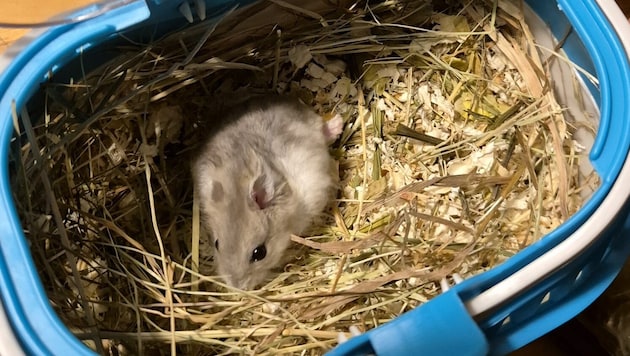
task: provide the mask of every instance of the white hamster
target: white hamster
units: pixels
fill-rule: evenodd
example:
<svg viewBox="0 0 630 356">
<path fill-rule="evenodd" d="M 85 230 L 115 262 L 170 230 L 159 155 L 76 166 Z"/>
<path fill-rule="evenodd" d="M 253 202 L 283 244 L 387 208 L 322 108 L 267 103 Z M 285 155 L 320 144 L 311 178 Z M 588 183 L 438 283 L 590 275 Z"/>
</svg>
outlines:
<svg viewBox="0 0 630 356">
<path fill-rule="evenodd" d="M 267 96 L 251 100 L 246 104 L 212 123 L 213 129 L 192 162 L 192 174 L 200 202 L 202 228 L 209 233 L 215 246 L 215 265 L 219 274 L 229 285 L 242 289 L 254 289 L 268 278 L 272 269 L 278 267 L 290 243 L 290 235 L 302 233 L 323 210 L 334 193 L 337 179 L 333 177 L 332 160 L 327 146 L 338 137 L 344 125 L 339 115 L 326 121 L 301 102 L 287 97 Z"/>
</svg>

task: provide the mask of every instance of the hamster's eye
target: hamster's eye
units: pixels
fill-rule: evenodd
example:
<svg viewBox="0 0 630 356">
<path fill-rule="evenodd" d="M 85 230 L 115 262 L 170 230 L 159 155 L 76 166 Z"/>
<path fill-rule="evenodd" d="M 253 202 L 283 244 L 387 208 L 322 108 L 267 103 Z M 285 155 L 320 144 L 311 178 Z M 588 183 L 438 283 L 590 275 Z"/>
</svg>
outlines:
<svg viewBox="0 0 630 356">
<path fill-rule="evenodd" d="M 219 243 L 218 239 L 216 239 L 214 244 L 217 251 L 219 250 Z"/>
<path fill-rule="evenodd" d="M 253 251 L 250 262 L 260 261 L 266 257 L 266 248 L 264 244 L 260 244 L 262 245 L 257 246 Z"/>
</svg>

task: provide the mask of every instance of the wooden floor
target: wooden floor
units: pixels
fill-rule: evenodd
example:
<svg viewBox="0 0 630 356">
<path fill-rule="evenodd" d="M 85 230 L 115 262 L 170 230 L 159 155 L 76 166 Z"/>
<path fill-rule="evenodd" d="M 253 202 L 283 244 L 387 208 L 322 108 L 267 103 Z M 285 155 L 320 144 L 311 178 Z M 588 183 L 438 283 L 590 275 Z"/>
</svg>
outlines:
<svg viewBox="0 0 630 356">
<path fill-rule="evenodd" d="M 20 23 L 32 23 L 43 22 L 56 14 L 67 12 L 95 2 L 95 0 L 48 0 L 44 1 L 34 0 L 0 0 L 0 23 L 7 23 L 11 24 Z M 29 29 L 0 28 L 0 53 L 4 52 L 7 46 L 8 46 L 26 33 Z"/>
<path fill-rule="evenodd" d="M 41 22 L 54 16 L 63 13 L 86 6 L 92 3 L 101 2 L 98 0 L 48 0 L 44 1 L 36 0 L 0 0 L 0 22 L 8 22 L 13 23 L 17 22 L 26 23 Z"/>
<path fill-rule="evenodd" d="M 512 355 L 535 355 L 539 356 L 554 355 L 595 355 L 607 355 L 614 351 L 617 341 L 614 335 L 610 333 L 604 324 L 608 313 L 615 308 L 614 302 L 619 295 L 630 294 L 630 264 L 628 264 L 614 283 L 594 304 L 576 318 L 554 331 L 520 350 L 516 351 Z M 0 0 L 0 23 L 31 22 L 43 21 L 53 15 L 73 9 L 97 1 L 91 0 L 49 0 L 45 1 L 33 0 Z M 0 28 L 0 54 L 9 45 L 24 34 L 28 30 Z M 630 0 L 620 0 L 616 1 L 628 17 L 630 14 Z"/>
</svg>

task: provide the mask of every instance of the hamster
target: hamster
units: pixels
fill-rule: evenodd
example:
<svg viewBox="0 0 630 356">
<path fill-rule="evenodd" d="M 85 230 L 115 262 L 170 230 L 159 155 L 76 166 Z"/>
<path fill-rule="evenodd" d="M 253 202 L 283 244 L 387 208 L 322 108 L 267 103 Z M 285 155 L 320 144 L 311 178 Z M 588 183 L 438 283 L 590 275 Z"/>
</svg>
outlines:
<svg viewBox="0 0 630 356">
<path fill-rule="evenodd" d="M 253 289 L 265 281 L 270 275 L 271 270 L 278 266 L 290 244 L 290 234 L 301 234 L 324 209 L 335 191 L 337 177 L 333 177 L 333 161 L 327 146 L 338 137 L 343 127 L 342 119 L 338 115 L 327 122 L 304 104 L 291 98 L 274 96 L 251 99 L 244 105 L 229 114 L 211 122 L 213 128 L 192 161 L 192 175 L 200 202 L 201 227 L 210 235 L 215 247 L 214 259 L 217 272 L 229 285 L 242 289 Z"/>
</svg>

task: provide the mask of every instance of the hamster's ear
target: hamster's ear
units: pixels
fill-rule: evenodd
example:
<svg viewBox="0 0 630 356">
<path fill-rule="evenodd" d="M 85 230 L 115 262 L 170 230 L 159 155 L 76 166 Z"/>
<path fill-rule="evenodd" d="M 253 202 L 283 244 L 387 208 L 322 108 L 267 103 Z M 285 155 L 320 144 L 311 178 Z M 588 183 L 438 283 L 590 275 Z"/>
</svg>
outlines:
<svg viewBox="0 0 630 356">
<path fill-rule="evenodd" d="M 225 194 L 223 186 L 219 181 L 210 179 L 206 179 L 204 180 L 200 180 L 197 184 L 199 191 L 200 196 L 206 199 L 210 199 L 212 203 L 218 204 L 222 202 L 224 198 Z"/>
<path fill-rule="evenodd" d="M 275 193 L 274 183 L 271 177 L 267 174 L 263 173 L 256 178 L 253 183 L 250 195 L 252 200 L 260 210 L 267 208 L 270 205 Z"/>
<path fill-rule="evenodd" d="M 327 144 L 332 144 L 341 134 L 343 130 L 344 123 L 342 118 L 339 114 L 335 114 L 332 118 L 322 117 L 324 124 L 322 128 L 322 131 L 326 140 Z"/>
</svg>

